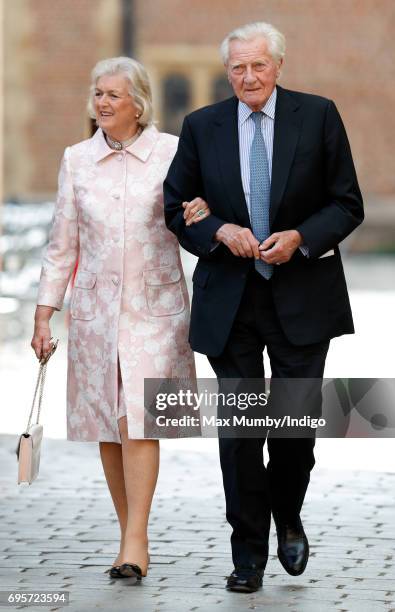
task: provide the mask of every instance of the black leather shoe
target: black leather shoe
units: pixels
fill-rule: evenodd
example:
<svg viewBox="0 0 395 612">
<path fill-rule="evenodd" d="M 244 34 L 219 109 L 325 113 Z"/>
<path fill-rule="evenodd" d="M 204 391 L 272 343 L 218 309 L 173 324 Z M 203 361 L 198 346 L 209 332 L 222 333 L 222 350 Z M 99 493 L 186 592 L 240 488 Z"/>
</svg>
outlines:
<svg viewBox="0 0 395 612">
<path fill-rule="evenodd" d="M 280 561 L 285 570 L 291 575 L 296 576 L 303 573 L 307 564 L 309 556 L 309 545 L 301 521 L 299 517 L 296 521 L 285 523 L 276 522 L 277 529 L 278 547 L 277 553 Z"/>
<path fill-rule="evenodd" d="M 235 568 L 231 575 L 227 579 L 226 589 L 232 591 L 249 593 L 257 591 L 262 585 L 262 580 L 263 572 L 253 568 Z"/>
</svg>

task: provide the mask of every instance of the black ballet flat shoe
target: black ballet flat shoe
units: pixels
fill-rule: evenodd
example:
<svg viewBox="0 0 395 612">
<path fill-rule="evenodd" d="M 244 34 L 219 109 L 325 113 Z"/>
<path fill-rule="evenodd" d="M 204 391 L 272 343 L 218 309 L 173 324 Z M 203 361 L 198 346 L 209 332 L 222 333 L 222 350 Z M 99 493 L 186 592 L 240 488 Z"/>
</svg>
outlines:
<svg viewBox="0 0 395 612">
<path fill-rule="evenodd" d="M 140 567 L 138 565 L 129 563 L 123 563 L 118 569 L 119 572 L 122 577 L 133 577 L 137 579 L 137 580 L 141 580 L 143 575 L 142 576 L 142 571 Z"/>
<path fill-rule="evenodd" d="M 119 569 L 120 566 L 113 566 L 107 570 L 106 569 L 106 573 L 108 573 L 111 578 L 120 578 L 124 577 L 120 574 Z"/>
</svg>

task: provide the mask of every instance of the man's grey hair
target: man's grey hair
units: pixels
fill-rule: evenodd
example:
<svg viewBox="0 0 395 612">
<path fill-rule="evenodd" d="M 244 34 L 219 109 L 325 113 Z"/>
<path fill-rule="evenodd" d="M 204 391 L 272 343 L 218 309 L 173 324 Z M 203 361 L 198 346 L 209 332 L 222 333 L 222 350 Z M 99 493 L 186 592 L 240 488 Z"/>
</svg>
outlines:
<svg viewBox="0 0 395 612">
<path fill-rule="evenodd" d="M 138 124 L 142 127 L 152 124 L 153 120 L 152 94 L 148 74 L 144 66 L 135 60 L 127 57 L 114 57 L 99 61 L 92 70 L 91 75 L 91 80 L 90 93 L 87 106 L 89 114 L 93 119 L 96 117 L 94 109 L 94 99 L 97 82 L 101 77 L 108 75 L 120 75 L 125 77 L 128 83 L 129 93 L 140 115 L 138 119 Z"/>
<path fill-rule="evenodd" d="M 262 36 L 267 42 L 269 53 L 277 64 L 284 56 L 286 48 L 285 36 L 271 24 L 263 22 L 253 22 L 238 28 L 229 33 L 220 45 L 220 52 L 224 65 L 227 66 L 229 59 L 229 43 L 235 40 L 249 41 Z"/>
</svg>

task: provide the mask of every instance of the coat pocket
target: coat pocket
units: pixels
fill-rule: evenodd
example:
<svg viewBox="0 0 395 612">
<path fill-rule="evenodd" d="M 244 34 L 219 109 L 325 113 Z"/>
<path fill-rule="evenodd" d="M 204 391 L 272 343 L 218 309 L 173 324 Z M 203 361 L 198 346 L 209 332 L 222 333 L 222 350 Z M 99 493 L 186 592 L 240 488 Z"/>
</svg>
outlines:
<svg viewBox="0 0 395 612">
<path fill-rule="evenodd" d="M 181 272 L 179 268 L 172 266 L 163 266 L 165 267 L 144 270 L 144 278 L 147 306 L 150 314 L 157 317 L 173 315 L 181 313 L 185 308 L 182 283 Z"/>
<path fill-rule="evenodd" d="M 83 270 L 78 270 L 76 276 L 72 294 L 70 311 L 72 319 L 89 320 L 94 319 L 96 312 L 97 291 L 96 282 L 97 278 L 96 273 Z"/>
</svg>

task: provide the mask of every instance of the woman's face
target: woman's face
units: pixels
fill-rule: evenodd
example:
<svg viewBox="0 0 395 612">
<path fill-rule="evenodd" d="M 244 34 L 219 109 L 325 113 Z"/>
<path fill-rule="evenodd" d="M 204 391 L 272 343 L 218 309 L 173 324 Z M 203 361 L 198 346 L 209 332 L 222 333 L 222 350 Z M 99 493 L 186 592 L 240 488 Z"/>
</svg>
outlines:
<svg viewBox="0 0 395 612">
<path fill-rule="evenodd" d="M 139 114 L 132 97 L 129 92 L 127 79 L 122 75 L 106 75 L 99 78 L 96 84 L 94 98 L 94 105 L 97 123 L 105 132 L 116 139 L 126 139 L 132 136 L 137 129 L 137 120 L 136 115 Z"/>
</svg>

